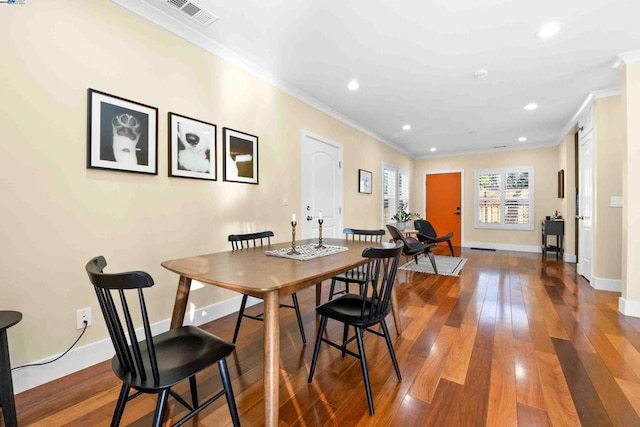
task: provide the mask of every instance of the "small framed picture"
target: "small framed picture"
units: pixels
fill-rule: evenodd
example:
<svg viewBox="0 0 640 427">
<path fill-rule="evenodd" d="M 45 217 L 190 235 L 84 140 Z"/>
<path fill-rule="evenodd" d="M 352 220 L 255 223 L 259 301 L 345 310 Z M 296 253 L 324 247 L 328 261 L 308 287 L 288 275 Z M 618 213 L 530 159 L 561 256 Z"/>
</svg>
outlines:
<svg viewBox="0 0 640 427">
<path fill-rule="evenodd" d="M 359 193 L 372 194 L 372 172 L 360 169 L 359 170 Z"/>
<path fill-rule="evenodd" d="M 217 180 L 216 157 L 216 125 L 169 112 L 169 176 L 213 180 Z"/>
<path fill-rule="evenodd" d="M 258 184 L 258 138 L 259 137 L 224 127 L 223 130 L 223 149 L 224 181 L 245 183 Z"/>
<path fill-rule="evenodd" d="M 88 89 L 88 128 L 87 167 L 153 174 L 157 174 L 157 108 L 112 95 L 92 89 Z"/>
<path fill-rule="evenodd" d="M 564 169 L 562 169 L 558 171 L 558 198 L 564 198 Z"/>
</svg>

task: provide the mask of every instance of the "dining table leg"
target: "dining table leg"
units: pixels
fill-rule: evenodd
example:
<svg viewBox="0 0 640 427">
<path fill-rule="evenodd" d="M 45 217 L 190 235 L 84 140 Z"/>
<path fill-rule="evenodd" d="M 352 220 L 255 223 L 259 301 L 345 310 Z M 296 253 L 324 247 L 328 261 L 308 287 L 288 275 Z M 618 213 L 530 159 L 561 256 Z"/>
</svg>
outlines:
<svg viewBox="0 0 640 427">
<path fill-rule="evenodd" d="M 178 328 L 183 325 L 185 313 L 191 285 L 192 279 L 184 276 L 180 276 L 174 306 L 173 312 L 170 325 L 170 329 Z"/>
<path fill-rule="evenodd" d="M 265 426 L 277 426 L 279 421 L 279 373 L 280 355 L 279 306 L 279 292 L 277 290 L 265 293 L 264 300 L 264 335 L 263 339 L 264 345 L 264 404 Z"/>
<path fill-rule="evenodd" d="M 320 283 L 316 283 L 315 287 L 316 291 L 316 307 L 320 305 L 321 303 L 322 284 L 322 282 L 318 282 Z"/>
<path fill-rule="evenodd" d="M 398 302 L 395 287 L 391 290 L 391 303 L 392 313 L 394 321 L 396 331 L 398 335 L 401 335 L 402 333 L 401 319 L 399 313 Z"/>
</svg>

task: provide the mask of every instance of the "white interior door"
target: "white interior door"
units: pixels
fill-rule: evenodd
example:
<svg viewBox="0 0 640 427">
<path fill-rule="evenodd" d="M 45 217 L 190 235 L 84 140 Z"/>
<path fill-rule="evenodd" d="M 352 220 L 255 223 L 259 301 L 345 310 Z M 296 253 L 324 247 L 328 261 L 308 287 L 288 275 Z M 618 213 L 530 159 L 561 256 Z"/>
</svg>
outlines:
<svg viewBox="0 0 640 427">
<path fill-rule="evenodd" d="M 342 184 L 343 180 L 342 171 L 342 146 L 307 132 L 303 131 L 301 143 L 302 162 L 301 166 L 302 174 L 302 209 L 299 222 L 301 226 L 302 238 L 310 238 L 319 236 L 319 229 L 318 216 L 321 211 L 323 219 L 323 238 L 340 237 L 342 228 Z"/>
<path fill-rule="evenodd" d="M 579 246 L 578 273 L 590 281 L 592 277 L 592 254 L 593 250 L 592 241 L 593 205 L 593 132 L 590 132 L 585 135 L 580 135 L 579 146 L 579 203 L 577 215 L 579 222 L 578 236 Z"/>
</svg>

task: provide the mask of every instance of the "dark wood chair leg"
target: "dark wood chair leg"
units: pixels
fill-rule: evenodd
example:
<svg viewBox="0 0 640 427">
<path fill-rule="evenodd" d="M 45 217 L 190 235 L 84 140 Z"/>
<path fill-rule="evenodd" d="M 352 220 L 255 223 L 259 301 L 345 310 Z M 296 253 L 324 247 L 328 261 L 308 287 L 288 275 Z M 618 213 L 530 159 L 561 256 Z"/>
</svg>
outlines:
<svg viewBox="0 0 640 427">
<path fill-rule="evenodd" d="M 226 397 L 232 421 L 234 427 L 240 426 L 239 417 L 233 393 L 231 386 L 231 383 L 225 358 L 218 361 L 218 365 L 224 390 Z"/>
<path fill-rule="evenodd" d="M 5 425 L 8 427 L 17 427 L 17 417 L 11 372 L 7 333 L 5 328 L 0 331 L 0 356 L 2 360 L 0 360 L 0 404 L 2 407 L 2 411 Z"/>
<path fill-rule="evenodd" d="M 382 320 L 381 324 L 383 333 L 394 367 L 398 380 L 402 382 L 402 379 L 396 357 L 390 337 L 387 325 L 385 320 Z"/>
<path fill-rule="evenodd" d="M 344 324 L 343 336 L 342 355 L 343 359 L 345 357 L 346 353 L 346 349 L 348 337 L 349 324 L 347 323 Z"/>
<path fill-rule="evenodd" d="M 190 388 L 192 400 L 193 407 L 196 408 L 198 405 L 198 401 L 197 386 L 196 379 L 195 375 L 189 378 Z"/>
<path fill-rule="evenodd" d="M 111 424 L 112 427 L 116 427 L 120 425 L 120 423 L 124 410 L 126 404 L 130 389 L 129 385 L 123 384 L 122 385 L 121 389 L 114 413 Z"/>
<path fill-rule="evenodd" d="M 164 389 L 158 395 L 156 408 L 154 416 L 153 425 L 155 427 L 161 427 L 167 405 L 169 393 L 169 389 Z"/>
<path fill-rule="evenodd" d="M 313 354 L 308 381 L 311 384 L 312 380 L 316 366 L 319 353 L 320 346 L 322 339 L 322 335 L 326 327 L 327 322 L 328 318 L 325 316 L 321 316 L 320 325 L 318 332 Z"/>
<path fill-rule="evenodd" d="M 333 296 L 334 296 L 336 281 L 335 279 L 332 279 L 330 289 L 329 296 L 328 300 L 332 300 Z"/>
<path fill-rule="evenodd" d="M 291 296 L 292 296 L 293 303 L 295 312 L 297 317 L 297 320 L 302 339 L 304 345 L 305 344 L 306 346 L 306 337 L 299 307 L 297 296 L 294 292 Z"/>
<path fill-rule="evenodd" d="M 436 274 L 438 274 L 437 266 L 436 265 L 435 258 L 432 252 L 430 251 L 429 250 L 426 254 L 429 258 L 435 273 Z"/>
<path fill-rule="evenodd" d="M 450 251 L 452 258 L 454 255 L 455 257 L 454 252 L 451 241 L 449 240 L 447 240 L 447 241 Z"/>
<path fill-rule="evenodd" d="M 243 295 L 241 305 L 238 316 L 232 341 L 235 345 L 236 342 L 242 320 L 247 302 L 248 297 L 247 295 Z"/>
<path fill-rule="evenodd" d="M 368 401 L 370 415 L 374 415 L 374 409 L 372 396 L 366 361 L 365 350 L 363 340 L 363 331 L 361 328 L 355 327 L 356 336 L 360 358 L 361 367 L 364 380 L 365 389 Z"/>
</svg>

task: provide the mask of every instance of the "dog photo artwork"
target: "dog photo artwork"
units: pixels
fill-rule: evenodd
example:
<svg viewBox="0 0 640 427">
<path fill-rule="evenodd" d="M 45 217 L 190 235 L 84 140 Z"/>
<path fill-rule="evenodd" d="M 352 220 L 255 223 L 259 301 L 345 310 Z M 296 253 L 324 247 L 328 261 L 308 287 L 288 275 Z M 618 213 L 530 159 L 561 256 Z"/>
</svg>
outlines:
<svg viewBox="0 0 640 427">
<path fill-rule="evenodd" d="M 216 125 L 173 113 L 169 113 L 169 131 L 170 135 L 169 160 L 169 176 L 216 180 L 217 176 L 216 165 Z"/>
<path fill-rule="evenodd" d="M 157 174 L 157 119 L 157 109 L 148 106 L 93 90 L 89 88 L 88 141 L 88 167 Z"/>
</svg>

